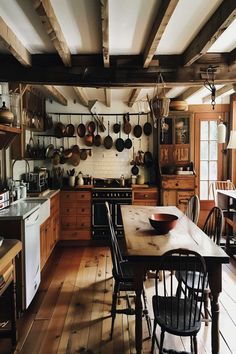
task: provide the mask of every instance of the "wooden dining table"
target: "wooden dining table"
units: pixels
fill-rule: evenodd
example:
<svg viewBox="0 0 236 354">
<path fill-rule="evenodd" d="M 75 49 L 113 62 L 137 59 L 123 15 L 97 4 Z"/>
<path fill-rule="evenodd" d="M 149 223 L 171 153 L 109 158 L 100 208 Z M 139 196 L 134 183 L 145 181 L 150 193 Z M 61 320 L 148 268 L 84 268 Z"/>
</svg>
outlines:
<svg viewBox="0 0 236 354">
<path fill-rule="evenodd" d="M 211 312 L 212 316 L 211 337 L 211 341 L 212 353 L 216 354 L 220 353 L 219 318 L 219 295 L 222 290 L 222 264 L 229 263 L 229 256 L 218 246 L 196 225 L 175 206 L 162 207 L 127 205 L 121 205 L 121 213 L 123 221 L 124 233 L 124 238 L 126 246 L 127 258 L 134 264 L 136 300 L 135 303 L 135 340 L 137 353 L 142 353 L 142 302 L 141 298 L 144 276 L 148 270 L 157 269 L 161 269 L 160 258 L 167 251 L 180 248 L 189 249 L 197 252 L 203 256 L 206 263 L 211 294 Z M 150 225 L 149 218 L 153 213 L 165 213 L 177 215 L 178 219 L 176 226 L 166 235 L 158 235 L 155 229 Z"/>
</svg>

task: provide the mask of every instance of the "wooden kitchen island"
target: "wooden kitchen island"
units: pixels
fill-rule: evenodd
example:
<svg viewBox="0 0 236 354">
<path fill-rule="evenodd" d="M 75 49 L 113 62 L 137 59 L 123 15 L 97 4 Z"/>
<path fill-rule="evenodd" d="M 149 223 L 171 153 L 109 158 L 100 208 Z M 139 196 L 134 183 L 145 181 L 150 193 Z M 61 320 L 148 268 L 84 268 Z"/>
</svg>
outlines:
<svg viewBox="0 0 236 354">
<path fill-rule="evenodd" d="M 0 317 L 0 338 L 11 338 L 12 345 L 15 346 L 17 341 L 16 314 L 16 306 L 15 297 L 16 293 L 15 288 L 15 257 L 18 255 L 22 248 L 22 244 L 19 240 L 11 239 L 5 239 L 0 247 Z M 6 314 L 4 312 L 6 308 Z M 7 304 L 7 307 L 4 305 Z"/>
</svg>

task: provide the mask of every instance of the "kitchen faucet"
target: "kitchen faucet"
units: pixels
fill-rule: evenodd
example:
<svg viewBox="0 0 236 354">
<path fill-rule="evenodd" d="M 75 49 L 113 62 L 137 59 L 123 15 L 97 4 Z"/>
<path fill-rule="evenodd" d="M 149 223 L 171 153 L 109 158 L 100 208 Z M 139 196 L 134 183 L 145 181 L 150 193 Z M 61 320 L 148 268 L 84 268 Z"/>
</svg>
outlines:
<svg viewBox="0 0 236 354">
<path fill-rule="evenodd" d="M 27 179 L 27 175 L 29 175 L 30 170 L 30 166 L 28 161 L 24 158 L 21 158 L 19 157 L 15 159 L 12 164 L 11 175 L 12 177 L 9 182 L 9 188 L 11 191 L 11 196 L 13 200 L 16 195 L 16 191 L 17 191 L 17 200 L 18 198 L 22 197 L 22 193 L 16 190 L 20 187 L 16 188 L 15 182 L 20 180 L 15 180 L 14 177 L 14 166 L 17 161 L 25 160 L 25 175 Z M 21 196 L 19 197 L 18 196 L 18 192 L 19 192 Z M 26 189 L 24 193 L 26 194 Z"/>
</svg>

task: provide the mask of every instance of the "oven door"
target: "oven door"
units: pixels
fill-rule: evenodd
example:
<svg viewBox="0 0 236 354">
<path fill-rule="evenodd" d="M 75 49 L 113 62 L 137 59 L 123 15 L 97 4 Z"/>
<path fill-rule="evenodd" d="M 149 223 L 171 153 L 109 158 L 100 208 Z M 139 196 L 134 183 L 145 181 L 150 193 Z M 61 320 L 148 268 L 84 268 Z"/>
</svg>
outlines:
<svg viewBox="0 0 236 354">
<path fill-rule="evenodd" d="M 92 224 L 93 228 L 99 229 L 100 228 L 109 228 L 107 217 L 107 215 L 105 203 L 104 201 L 93 201 L 92 208 Z M 112 212 L 111 203 L 110 205 L 109 203 L 111 214 Z"/>
<path fill-rule="evenodd" d="M 131 205 L 132 202 L 130 201 L 116 201 L 114 205 L 114 213 L 113 220 L 115 229 L 118 228 L 123 229 L 123 225 L 121 213 L 121 209 L 120 206 L 123 205 Z"/>
</svg>

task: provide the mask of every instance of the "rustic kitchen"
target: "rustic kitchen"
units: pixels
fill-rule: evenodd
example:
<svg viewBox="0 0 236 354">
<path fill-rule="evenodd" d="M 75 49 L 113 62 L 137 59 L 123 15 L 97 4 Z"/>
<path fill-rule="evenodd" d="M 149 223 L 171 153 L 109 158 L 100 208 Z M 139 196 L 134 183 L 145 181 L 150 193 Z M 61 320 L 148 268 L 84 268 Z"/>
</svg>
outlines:
<svg viewBox="0 0 236 354">
<path fill-rule="evenodd" d="M 236 78 L 235 47 L 236 5 L 234 1 L 211 0 L 194 2 L 185 0 L 114 1 L 72 0 L 62 3 L 52 0 L 11 0 L 0 5 L 0 353 L 140 353 L 189 352 L 189 334 L 161 326 L 155 305 L 155 281 L 163 286 L 166 276 L 187 286 L 189 296 L 195 292 L 192 301 L 203 305 L 199 328 L 190 335 L 191 353 L 236 353 L 234 337 L 235 328 L 236 220 L 236 163 Z M 173 251 L 186 257 L 200 256 L 209 278 L 202 291 L 208 300 L 195 300 L 196 291 L 173 271 L 165 271 L 163 256 Z M 132 276 L 126 270 L 131 263 Z"/>
</svg>

